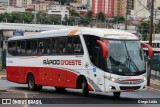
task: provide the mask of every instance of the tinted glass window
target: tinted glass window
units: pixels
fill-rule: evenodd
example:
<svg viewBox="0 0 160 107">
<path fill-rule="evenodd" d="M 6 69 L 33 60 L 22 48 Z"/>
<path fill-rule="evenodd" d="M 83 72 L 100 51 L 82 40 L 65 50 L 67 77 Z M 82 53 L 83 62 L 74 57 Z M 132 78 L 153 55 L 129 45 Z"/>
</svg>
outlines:
<svg viewBox="0 0 160 107">
<path fill-rule="evenodd" d="M 81 42 L 79 36 L 75 36 L 73 37 L 68 37 L 67 40 L 67 47 L 66 45 L 67 54 L 82 54 L 83 52 L 83 50 Z"/>
<path fill-rule="evenodd" d="M 16 42 L 8 42 L 8 53 L 12 55 L 16 55 Z"/>
<path fill-rule="evenodd" d="M 83 50 L 80 38 L 79 37 L 79 36 L 75 37 L 73 39 L 73 53 L 76 53 L 74 54 L 79 53 L 83 53 Z"/>
<path fill-rule="evenodd" d="M 27 40 L 26 43 L 26 53 L 27 55 L 31 55 L 32 53 L 31 54 L 32 45 L 32 41 L 31 40 Z"/>
<path fill-rule="evenodd" d="M 65 54 L 66 50 L 65 47 L 66 39 L 64 38 L 53 38 L 52 43 L 52 54 Z"/>
<path fill-rule="evenodd" d="M 25 53 L 25 41 L 17 41 L 17 54 L 20 55 L 24 55 Z"/>
<path fill-rule="evenodd" d="M 31 41 L 32 45 L 31 50 L 32 55 L 36 55 L 37 53 L 37 49 L 38 51 L 37 46 L 37 40 L 33 40 Z"/>
<path fill-rule="evenodd" d="M 51 39 L 40 39 L 38 43 L 38 54 L 42 55 L 43 54 L 50 54 L 51 53 L 50 48 L 51 50 Z"/>
</svg>

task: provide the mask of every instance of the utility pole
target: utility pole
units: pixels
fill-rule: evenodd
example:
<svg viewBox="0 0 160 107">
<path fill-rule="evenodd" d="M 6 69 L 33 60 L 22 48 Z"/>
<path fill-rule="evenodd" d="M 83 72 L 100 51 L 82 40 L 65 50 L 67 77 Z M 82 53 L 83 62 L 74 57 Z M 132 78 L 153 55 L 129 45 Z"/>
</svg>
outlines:
<svg viewBox="0 0 160 107">
<path fill-rule="evenodd" d="M 150 13 L 151 11 L 150 20 L 150 32 L 149 43 L 151 47 L 152 45 L 152 40 L 153 28 L 153 24 L 154 10 L 154 0 L 152 0 L 151 3 L 151 9 Z M 148 68 L 147 79 L 147 86 L 150 86 L 150 82 L 151 72 L 151 59 L 150 59 L 148 64 Z"/>
<path fill-rule="evenodd" d="M 127 30 L 127 19 L 128 21 L 127 16 L 127 8 L 126 10 L 126 14 L 125 21 L 126 19 L 125 24 L 125 30 Z"/>
</svg>

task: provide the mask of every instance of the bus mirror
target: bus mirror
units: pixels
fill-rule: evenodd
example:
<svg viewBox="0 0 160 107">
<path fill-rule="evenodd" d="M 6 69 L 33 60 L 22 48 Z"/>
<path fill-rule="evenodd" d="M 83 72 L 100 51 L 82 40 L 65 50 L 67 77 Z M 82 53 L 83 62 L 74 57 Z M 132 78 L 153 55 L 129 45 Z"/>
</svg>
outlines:
<svg viewBox="0 0 160 107">
<path fill-rule="evenodd" d="M 99 40 L 97 40 L 97 42 L 102 48 L 103 57 L 106 58 L 108 57 L 108 49 L 106 45 L 106 44 Z"/>
<path fill-rule="evenodd" d="M 147 48 L 148 48 L 148 53 L 150 60 L 153 56 L 153 51 L 152 47 L 148 44 L 144 43 L 140 43 Z"/>
</svg>

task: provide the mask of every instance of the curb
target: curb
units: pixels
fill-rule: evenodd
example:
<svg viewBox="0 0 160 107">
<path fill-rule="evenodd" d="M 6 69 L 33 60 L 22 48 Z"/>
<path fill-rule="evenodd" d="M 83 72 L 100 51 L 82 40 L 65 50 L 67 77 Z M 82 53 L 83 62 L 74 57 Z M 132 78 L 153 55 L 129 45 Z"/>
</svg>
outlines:
<svg viewBox="0 0 160 107">
<path fill-rule="evenodd" d="M 6 75 L 0 75 L 0 80 L 6 80 Z"/>
<path fill-rule="evenodd" d="M 150 80 L 151 84 L 154 84 L 160 86 L 160 81 L 158 80 L 151 80 L 153 79 Z"/>
<path fill-rule="evenodd" d="M 160 90 L 155 88 L 149 87 L 147 87 L 148 90 L 157 91 L 155 92 L 160 92 Z"/>
</svg>

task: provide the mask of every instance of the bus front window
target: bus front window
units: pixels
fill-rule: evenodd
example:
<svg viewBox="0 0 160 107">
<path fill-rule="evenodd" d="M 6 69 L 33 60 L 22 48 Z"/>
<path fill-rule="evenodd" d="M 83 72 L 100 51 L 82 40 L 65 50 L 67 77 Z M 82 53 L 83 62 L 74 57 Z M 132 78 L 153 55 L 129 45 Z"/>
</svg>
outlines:
<svg viewBox="0 0 160 107">
<path fill-rule="evenodd" d="M 111 72 L 115 74 L 127 76 L 128 75 L 139 75 L 145 73 L 145 63 L 142 48 L 141 50 L 141 45 L 139 41 L 121 41 L 113 40 L 109 40 L 108 48 L 109 50 L 109 55 L 107 59 L 107 64 L 109 72 Z"/>
</svg>

